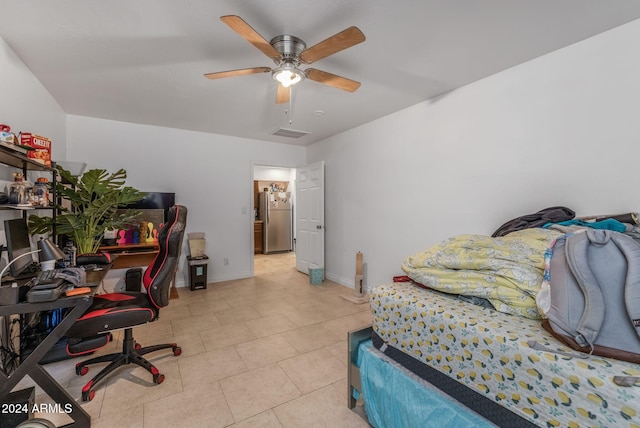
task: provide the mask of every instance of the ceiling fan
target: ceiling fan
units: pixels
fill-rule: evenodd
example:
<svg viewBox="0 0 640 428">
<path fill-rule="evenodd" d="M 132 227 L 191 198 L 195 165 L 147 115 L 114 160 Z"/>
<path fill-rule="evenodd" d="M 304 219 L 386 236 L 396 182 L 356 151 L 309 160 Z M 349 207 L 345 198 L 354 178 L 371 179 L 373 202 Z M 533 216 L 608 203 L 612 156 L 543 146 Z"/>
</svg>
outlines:
<svg viewBox="0 0 640 428">
<path fill-rule="evenodd" d="M 270 58 L 276 63 L 276 67 L 258 67 L 218 72 L 210 73 L 203 75 L 210 80 L 229 77 L 271 72 L 273 79 L 278 82 L 278 88 L 276 96 L 276 103 L 287 103 L 290 99 L 290 88 L 306 78 L 323 84 L 350 92 L 357 90 L 360 86 L 359 82 L 313 68 L 303 70 L 299 68 L 300 64 L 310 64 L 362 42 L 366 39 L 364 35 L 356 26 L 350 27 L 307 49 L 305 42 L 297 37 L 289 35 L 278 35 L 268 42 L 241 18 L 235 15 L 227 15 L 220 18 L 224 23 Z"/>
</svg>

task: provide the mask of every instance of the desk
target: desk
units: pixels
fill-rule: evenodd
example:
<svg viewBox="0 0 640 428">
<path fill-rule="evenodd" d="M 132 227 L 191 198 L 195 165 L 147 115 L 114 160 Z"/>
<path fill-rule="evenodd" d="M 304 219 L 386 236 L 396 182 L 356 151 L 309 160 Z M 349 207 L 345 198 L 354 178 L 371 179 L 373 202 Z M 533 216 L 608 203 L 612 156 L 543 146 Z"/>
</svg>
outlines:
<svg viewBox="0 0 640 428">
<path fill-rule="evenodd" d="M 93 294 L 79 296 L 63 297 L 51 302 L 32 303 L 24 302 L 11 305 L 0 306 L 0 317 L 27 314 L 62 308 L 72 308 L 62 320 L 18 367 L 14 372 L 9 375 L 0 370 L 0 402 L 4 402 L 13 388 L 27 375 L 38 385 L 39 385 L 50 398 L 63 409 L 70 408 L 69 416 L 75 421 L 64 427 L 90 427 L 90 416 L 39 363 L 39 362 L 75 322 L 90 306 L 93 300 Z M 101 271 L 93 271 L 87 272 L 87 282 L 101 282 L 109 269 L 108 265 Z"/>
<path fill-rule="evenodd" d="M 105 252 L 110 254 L 117 255 L 117 257 L 113 262 L 112 269 L 118 269 L 144 266 L 145 267 L 151 264 L 151 263 L 159 252 L 159 245 L 157 241 L 152 242 L 133 244 L 127 244 L 108 246 L 103 246 L 99 247 L 99 252 Z"/>
</svg>

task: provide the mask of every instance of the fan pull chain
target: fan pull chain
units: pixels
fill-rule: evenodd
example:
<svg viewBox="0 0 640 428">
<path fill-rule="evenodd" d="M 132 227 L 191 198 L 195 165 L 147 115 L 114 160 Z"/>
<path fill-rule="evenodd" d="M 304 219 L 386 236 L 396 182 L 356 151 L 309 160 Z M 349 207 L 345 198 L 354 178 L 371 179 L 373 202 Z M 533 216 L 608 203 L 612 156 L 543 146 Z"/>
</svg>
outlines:
<svg viewBox="0 0 640 428">
<path fill-rule="evenodd" d="M 293 113 L 292 106 L 292 97 L 293 93 L 292 86 L 289 86 L 289 114 L 289 125 L 292 125 L 292 117 Z"/>
</svg>

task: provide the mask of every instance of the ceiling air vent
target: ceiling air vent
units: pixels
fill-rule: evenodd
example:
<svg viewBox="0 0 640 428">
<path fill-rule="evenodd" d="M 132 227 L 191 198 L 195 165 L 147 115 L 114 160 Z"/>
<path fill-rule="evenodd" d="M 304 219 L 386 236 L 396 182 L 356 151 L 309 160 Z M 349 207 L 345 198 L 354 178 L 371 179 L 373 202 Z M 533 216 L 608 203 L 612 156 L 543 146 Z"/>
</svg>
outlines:
<svg viewBox="0 0 640 428">
<path fill-rule="evenodd" d="M 284 128 L 279 128 L 272 133 L 272 135 L 285 137 L 292 138 L 299 138 L 304 136 L 310 133 L 310 132 L 296 130 Z"/>
</svg>

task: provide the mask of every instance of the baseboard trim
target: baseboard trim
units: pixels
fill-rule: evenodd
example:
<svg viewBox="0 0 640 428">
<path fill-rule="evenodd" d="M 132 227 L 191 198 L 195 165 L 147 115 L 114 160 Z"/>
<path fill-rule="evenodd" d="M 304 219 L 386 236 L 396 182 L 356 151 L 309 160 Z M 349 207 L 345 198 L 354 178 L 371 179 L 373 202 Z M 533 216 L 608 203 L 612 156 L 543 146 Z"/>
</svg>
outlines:
<svg viewBox="0 0 640 428">
<path fill-rule="evenodd" d="M 339 284 L 345 286 L 349 288 L 354 289 L 354 280 L 350 280 L 346 278 L 329 273 L 325 272 L 325 275 L 326 279 L 330 280 Z"/>
<path fill-rule="evenodd" d="M 224 275 L 215 275 L 207 277 L 207 284 L 234 280 L 251 278 L 254 276 L 252 272 L 244 272 L 240 273 L 235 273 Z M 331 281 L 339 284 L 351 289 L 354 289 L 354 280 L 352 280 L 325 272 L 325 278 Z M 188 285 L 183 277 L 176 280 L 176 288 L 181 288 L 188 287 Z"/>
<path fill-rule="evenodd" d="M 224 275 L 215 275 L 207 277 L 207 284 L 228 281 L 232 280 L 245 279 L 253 277 L 252 273 L 245 272 L 243 273 L 239 273 Z M 183 277 L 182 279 L 176 279 L 176 288 L 184 288 L 189 286 Z"/>
</svg>

